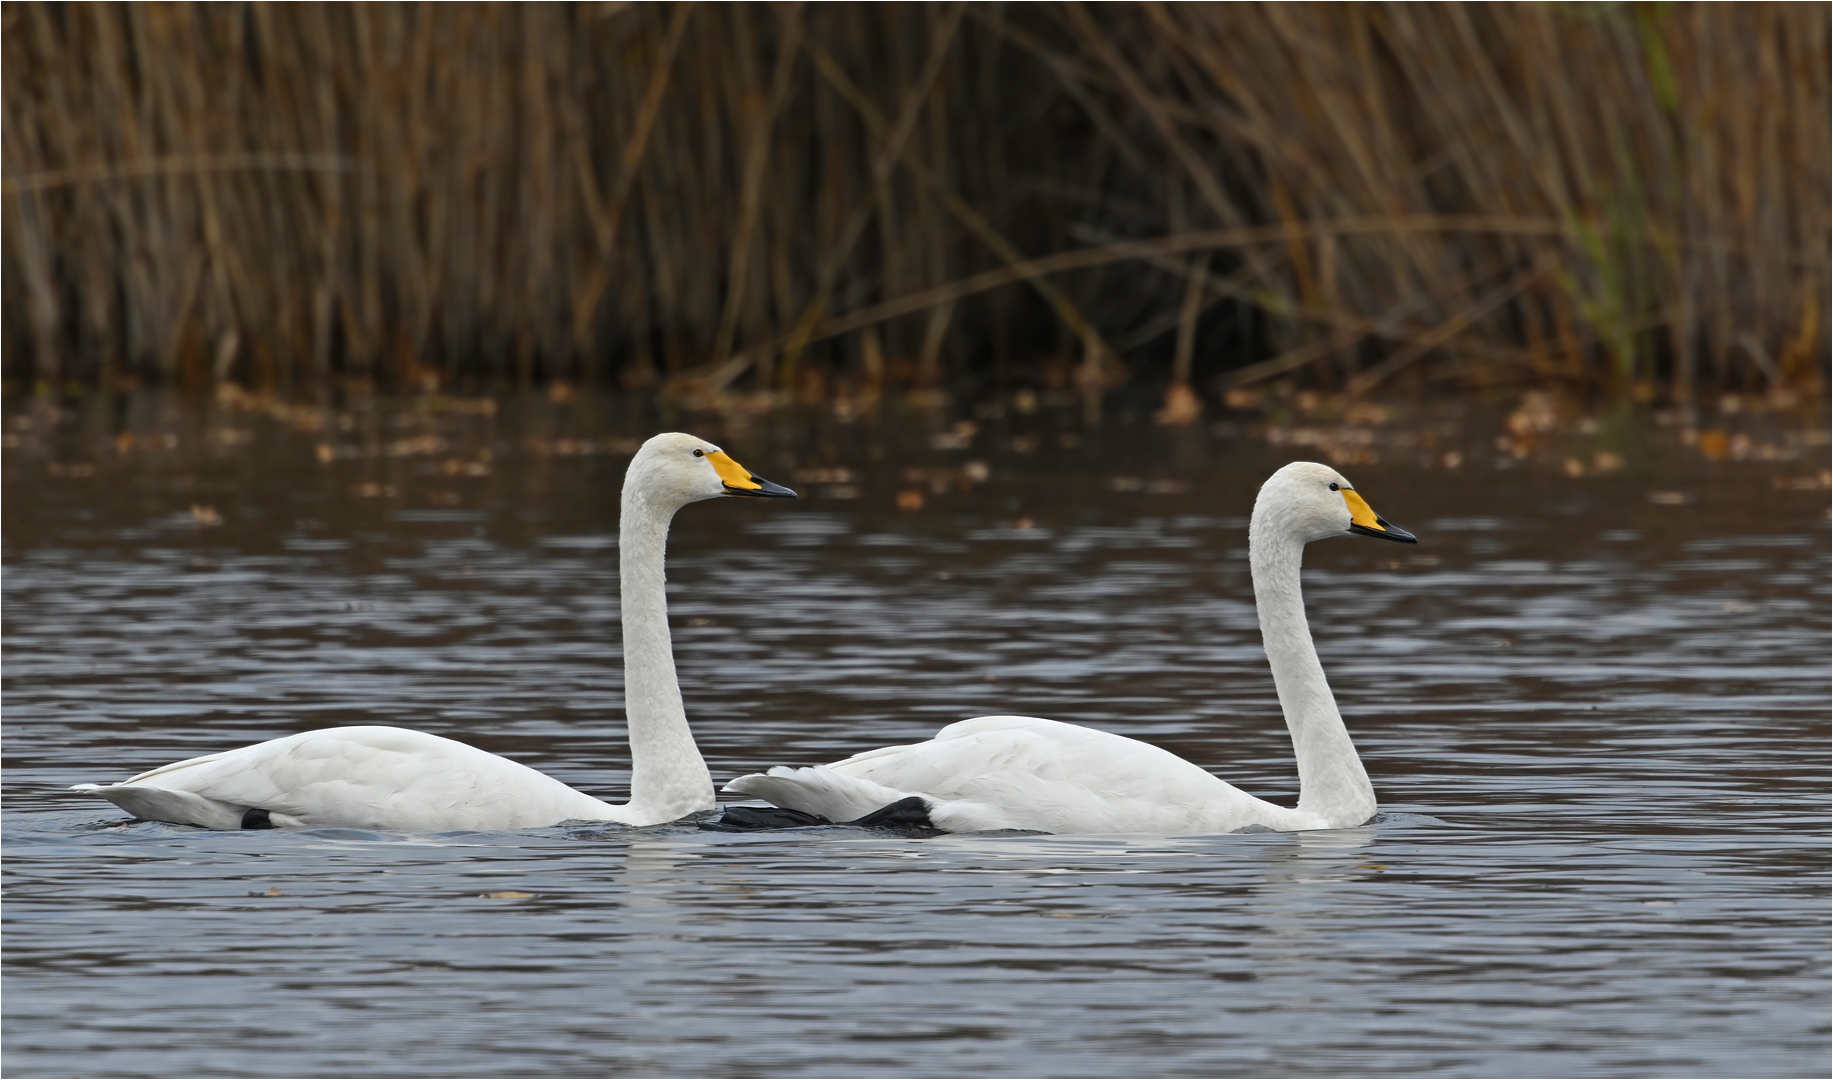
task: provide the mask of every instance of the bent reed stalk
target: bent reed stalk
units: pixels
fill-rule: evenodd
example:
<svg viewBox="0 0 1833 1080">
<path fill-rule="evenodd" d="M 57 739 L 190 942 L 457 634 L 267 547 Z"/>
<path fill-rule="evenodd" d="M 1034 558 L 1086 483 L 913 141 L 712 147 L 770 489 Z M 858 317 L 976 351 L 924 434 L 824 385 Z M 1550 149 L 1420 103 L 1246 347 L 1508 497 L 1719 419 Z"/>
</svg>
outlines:
<svg viewBox="0 0 1833 1080">
<path fill-rule="evenodd" d="M 1828 376 L 1829 18 L 1824 5 L 690 5 L 16 4 L 4 14 L 4 368 L 7 384 L 234 381 L 268 388 L 349 376 L 394 385 L 513 386 L 544 380 L 785 388 L 839 379 L 927 384 L 971 376 L 1072 378 L 1095 390 L 1125 378 L 1227 387 L 1283 376 L 1354 394 L 1399 384 L 1562 384 L 1613 391 L 1818 388 Z"/>
</svg>

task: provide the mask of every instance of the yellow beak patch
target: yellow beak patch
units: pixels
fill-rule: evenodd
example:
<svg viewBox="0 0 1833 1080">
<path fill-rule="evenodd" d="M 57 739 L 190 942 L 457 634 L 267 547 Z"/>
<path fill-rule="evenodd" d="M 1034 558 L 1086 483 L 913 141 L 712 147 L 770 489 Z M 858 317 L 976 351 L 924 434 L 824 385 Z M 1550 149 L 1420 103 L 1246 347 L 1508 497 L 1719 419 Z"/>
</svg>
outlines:
<svg viewBox="0 0 1833 1080">
<path fill-rule="evenodd" d="M 1386 530 L 1371 507 L 1353 490 L 1344 487 L 1341 493 L 1351 513 L 1353 524 L 1367 528 L 1385 532 Z"/>
<path fill-rule="evenodd" d="M 727 488 L 739 490 L 759 490 L 762 486 L 753 479 L 750 472 L 722 451 L 715 451 L 706 455 L 708 461 L 712 464 L 723 483 Z"/>
</svg>

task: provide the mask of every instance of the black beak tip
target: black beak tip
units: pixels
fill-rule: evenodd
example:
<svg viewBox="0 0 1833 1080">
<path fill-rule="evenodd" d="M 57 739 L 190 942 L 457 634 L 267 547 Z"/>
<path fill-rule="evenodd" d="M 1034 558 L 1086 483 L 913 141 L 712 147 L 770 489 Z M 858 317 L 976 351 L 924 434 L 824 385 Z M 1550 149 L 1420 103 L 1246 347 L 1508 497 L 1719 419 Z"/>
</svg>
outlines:
<svg viewBox="0 0 1833 1080">
<path fill-rule="evenodd" d="M 1381 528 L 1371 528 L 1357 524 L 1351 524 L 1349 531 L 1353 533 L 1402 543 L 1417 544 L 1418 538 L 1405 530 L 1392 525 L 1377 517 L 1377 523 Z"/>
<path fill-rule="evenodd" d="M 755 489 L 741 489 L 728 486 L 725 493 L 732 496 L 798 498 L 797 494 L 794 490 L 753 475 L 748 478 L 760 486 Z"/>
</svg>

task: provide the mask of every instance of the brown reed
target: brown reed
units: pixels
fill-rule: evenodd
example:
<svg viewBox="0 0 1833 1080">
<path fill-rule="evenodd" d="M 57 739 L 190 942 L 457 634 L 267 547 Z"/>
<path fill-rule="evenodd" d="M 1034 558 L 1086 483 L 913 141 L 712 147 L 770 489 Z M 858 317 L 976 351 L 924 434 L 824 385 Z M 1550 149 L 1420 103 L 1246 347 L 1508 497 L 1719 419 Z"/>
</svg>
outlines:
<svg viewBox="0 0 1833 1080">
<path fill-rule="evenodd" d="M 1557 383 L 1622 392 L 1820 387 L 1828 374 L 1829 22 L 1825 5 L 1066 4 L 5 5 L 0 157 L 5 179 L 1 341 L 6 384 L 233 381 L 270 388 L 351 376 L 399 387 L 572 380 L 786 388 L 823 376 L 929 384 L 976 376 L 1029 380 L 1069 370 L 1091 391 L 1124 379 L 1232 387 L 1286 375 L 1355 395 L 1403 381 L 1454 386 Z"/>
</svg>

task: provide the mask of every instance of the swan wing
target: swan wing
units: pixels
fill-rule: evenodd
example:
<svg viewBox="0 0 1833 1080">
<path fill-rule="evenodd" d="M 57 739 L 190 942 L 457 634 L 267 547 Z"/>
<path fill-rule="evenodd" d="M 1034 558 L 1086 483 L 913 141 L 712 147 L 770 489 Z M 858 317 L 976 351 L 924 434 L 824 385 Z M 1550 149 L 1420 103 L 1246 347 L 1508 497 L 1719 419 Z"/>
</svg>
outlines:
<svg viewBox="0 0 1833 1080">
<path fill-rule="evenodd" d="M 781 769 L 737 779 L 726 790 L 763 797 L 774 803 L 845 822 L 911 794 L 925 798 L 933 825 L 951 832 L 1022 828 L 1057 833 L 1226 831 L 1252 824 L 1270 825 L 1294 812 L 1258 800 L 1160 747 L 1096 729 L 1033 717 L 986 716 L 949 725 L 928 742 L 870 751 L 821 768 Z"/>
<path fill-rule="evenodd" d="M 80 789 L 106 798 L 137 816 L 217 828 L 240 828 L 247 810 L 266 810 L 275 825 L 380 829 L 397 831 L 508 830 L 549 825 L 570 819 L 617 820 L 617 809 L 525 766 L 456 741 L 418 731 L 389 727 L 351 727 L 311 731 L 160 767 L 114 785 L 81 785 Z"/>
</svg>

